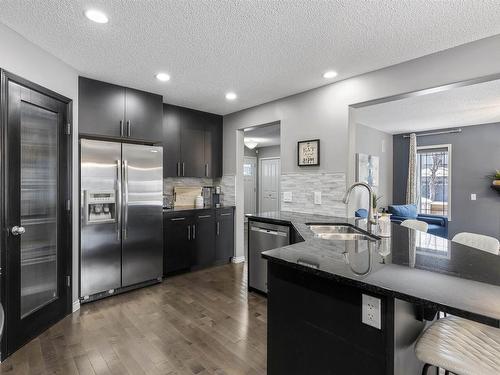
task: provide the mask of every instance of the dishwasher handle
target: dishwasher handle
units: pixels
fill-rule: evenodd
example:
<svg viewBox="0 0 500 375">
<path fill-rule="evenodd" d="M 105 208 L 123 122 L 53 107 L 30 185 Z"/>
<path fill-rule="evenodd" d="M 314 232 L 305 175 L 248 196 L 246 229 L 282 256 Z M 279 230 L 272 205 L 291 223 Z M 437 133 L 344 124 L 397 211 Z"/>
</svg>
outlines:
<svg viewBox="0 0 500 375">
<path fill-rule="evenodd" d="M 276 236 L 288 237 L 288 233 L 269 229 L 253 226 L 252 225 L 251 230 L 256 232 L 263 233 Z"/>
</svg>

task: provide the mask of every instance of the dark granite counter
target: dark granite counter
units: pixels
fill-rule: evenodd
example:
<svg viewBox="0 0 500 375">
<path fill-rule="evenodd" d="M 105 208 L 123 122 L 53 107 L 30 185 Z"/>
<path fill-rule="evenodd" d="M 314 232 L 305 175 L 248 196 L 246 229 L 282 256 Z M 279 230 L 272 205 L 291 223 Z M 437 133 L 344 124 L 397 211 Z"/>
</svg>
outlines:
<svg viewBox="0 0 500 375">
<path fill-rule="evenodd" d="M 374 241 L 359 240 L 355 241 L 327 240 L 317 238 L 305 223 L 346 223 L 365 230 L 366 222 L 361 220 L 288 212 L 274 212 L 247 216 L 251 220 L 292 225 L 304 241 L 284 247 L 263 252 L 262 256 L 270 262 L 275 262 L 317 275 L 321 277 L 411 302 L 426 307 L 439 310 L 494 326 L 500 328 L 500 257 L 435 236 L 392 224 L 392 237 Z"/>
<path fill-rule="evenodd" d="M 212 209 L 216 210 L 229 208 L 233 208 L 236 206 L 223 206 L 219 207 L 204 207 L 200 208 L 194 207 L 181 207 L 167 208 L 163 208 L 163 212 L 165 213 L 176 212 L 190 211 L 205 210 L 212 210 Z"/>
</svg>

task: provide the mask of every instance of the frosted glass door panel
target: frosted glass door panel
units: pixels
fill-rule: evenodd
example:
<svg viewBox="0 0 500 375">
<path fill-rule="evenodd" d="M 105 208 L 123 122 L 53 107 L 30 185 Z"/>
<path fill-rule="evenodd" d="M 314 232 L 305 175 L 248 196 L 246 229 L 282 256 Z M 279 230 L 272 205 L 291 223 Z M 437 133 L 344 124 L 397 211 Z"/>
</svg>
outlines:
<svg viewBox="0 0 500 375">
<path fill-rule="evenodd" d="M 58 297 L 57 280 L 57 232 L 58 162 L 58 119 L 57 114 L 25 102 L 21 102 L 21 200 L 20 204 L 21 218 L 21 225 L 27 231 L 21 237 L 21 318 L 25 317 L 49 303 Z"/>
</svg>

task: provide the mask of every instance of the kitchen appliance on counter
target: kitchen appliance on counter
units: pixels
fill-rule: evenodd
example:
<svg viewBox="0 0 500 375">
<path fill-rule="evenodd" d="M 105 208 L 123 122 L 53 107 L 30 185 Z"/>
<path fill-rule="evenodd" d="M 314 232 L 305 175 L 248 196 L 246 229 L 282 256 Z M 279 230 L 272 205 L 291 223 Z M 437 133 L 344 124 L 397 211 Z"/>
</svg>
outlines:
<svg viewBox="0 0 500 375">
<path fill-rule="evenodd" d="M 163 249 L 163 192 L 162 147 L 83 139 L 80 141 L 81 163 L 81 224 L 80 247 L 80 300 L 86 302 L 125 290 L 157 282 L 162 279 Z"/>
<path fill-rule="evenodd" d="M 266 223 L 249 220 L 249 224 L 248 273 L 248 277 L 249 289 L 267 294 L 267 261 L 260 254 L 264 251 L 286 246 L 290 244 L 290 228 L 289 226 Z"/>
<path fill-rule="evenodd" d="M 221 192 L 221 187 L 219 186 L 206 186 L 202 188 L 202 194 L 205 208 L 206 207 L 220 208 L 221 204 L 220 198 Z"/>
</svg>

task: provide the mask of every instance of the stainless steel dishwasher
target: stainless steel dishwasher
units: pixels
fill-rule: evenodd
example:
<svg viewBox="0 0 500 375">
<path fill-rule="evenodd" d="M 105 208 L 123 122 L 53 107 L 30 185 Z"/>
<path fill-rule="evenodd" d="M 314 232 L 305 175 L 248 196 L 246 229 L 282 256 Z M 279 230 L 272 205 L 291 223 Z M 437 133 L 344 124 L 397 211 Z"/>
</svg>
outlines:
<svg viewBox="0 0 500 375">
<path fill-rule="evenodd" d="M 249 220 L 249 239 L 248 254 L 249 260 L 248 267 L 249 289 L 267 293 L 267 261 L 261 257 L 261 252 L 285 246 L 290 244 L 290 230 L 289 226 L 272 224 Z"/>
</svg>

